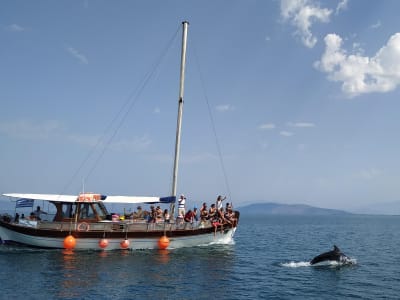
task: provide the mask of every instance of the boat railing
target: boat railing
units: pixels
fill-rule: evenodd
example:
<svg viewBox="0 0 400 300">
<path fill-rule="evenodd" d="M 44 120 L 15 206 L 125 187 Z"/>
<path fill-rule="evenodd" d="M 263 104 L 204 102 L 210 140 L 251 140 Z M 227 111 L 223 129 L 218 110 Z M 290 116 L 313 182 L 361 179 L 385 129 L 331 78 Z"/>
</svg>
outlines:
<svg viewBox="0 0 400 300">
<path fill-rule="evenodd" d="M 29 223 L 23 222 L 19 222 L 19 226 L 33 227 L 37 229 L 47 230 L 68 231 L 74 230 L 81 231 L 87 231 L 124 232 L 143 231 L 141 232 L 152 231 L 157 231 L 186 230 L 194 230 L 194 229 L 211 227 L 212 225 L 209 221 L 203 222 L 195 222 L 191 223 L 185 222 L 158 222 L 154 223 L 142 222 L 126 222 L 122 221 L 118 222 L 93 222 L 85 224 L 86 226 L 79 226 L 80 224 L 86 222 L 57 222 L 35 221 L 30 221 Z"/>
</svg>

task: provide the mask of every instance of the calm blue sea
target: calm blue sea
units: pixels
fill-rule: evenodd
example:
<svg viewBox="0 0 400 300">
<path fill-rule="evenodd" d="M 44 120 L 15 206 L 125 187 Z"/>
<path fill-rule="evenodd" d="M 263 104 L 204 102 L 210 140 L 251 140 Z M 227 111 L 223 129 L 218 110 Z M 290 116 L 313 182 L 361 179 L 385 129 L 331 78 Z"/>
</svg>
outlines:
<svg viewBox="0 0 400 300">
<path fill-rule="evenodd" d="M 71 253 L 61 250 L 41 250 L 0 245 L 0 299 L 7 299 L 282 299 L 400 299 L 400 216 L 367 216 L 353 215 L 337 217 L 318 217 L 290 216 L 257 217 L 243 216 L 233 245 L 223 245 L 166 251 L 120 251 L 112 252 L 88 251 Z M 333 244 L 338 245 L 344 253 L 357 261 L 354 266 L 310 266 L 307 262 L 314 256 L 331 249 Z"/>
</svg>

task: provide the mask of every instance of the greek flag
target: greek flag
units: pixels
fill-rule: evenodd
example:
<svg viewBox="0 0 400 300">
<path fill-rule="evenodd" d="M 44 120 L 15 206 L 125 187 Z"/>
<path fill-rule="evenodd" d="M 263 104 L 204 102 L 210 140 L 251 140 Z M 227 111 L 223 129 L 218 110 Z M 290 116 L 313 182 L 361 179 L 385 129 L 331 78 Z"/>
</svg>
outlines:
<svg viewBox="0 0 400 300">
<path fill-rule="evenodd" d="M 33 207 L 34 203 L 34 200 L 32 199 L 27 199 L 21 198 L 16 201 L 16 208 L 27 207 Z"/>
</svg>

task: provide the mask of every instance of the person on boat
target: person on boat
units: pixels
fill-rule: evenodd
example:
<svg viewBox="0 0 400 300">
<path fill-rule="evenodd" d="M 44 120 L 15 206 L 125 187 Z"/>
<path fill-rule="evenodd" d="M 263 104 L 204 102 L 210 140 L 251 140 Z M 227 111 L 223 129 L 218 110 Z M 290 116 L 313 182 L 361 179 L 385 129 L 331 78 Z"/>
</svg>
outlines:
<svg viewBox="0 0 400 300">
<path fill-rule="evenodd" d="M 196 206 L 194 206 L 193 211 L 193 215 L 194 221 L 196 221 L 197 223 L 198 219 L 198 210 Z"/>
<path fill-rule="evenodd" d="M 161 222 L 163 219 L 163 212 L 160 207 L 161 206 L 157 206 L 155 211 L 156 217 L 156 222 Z"/>
<path fill-rule="evenodd" d="M 209 220 L 213 220 L 216 216 L 217 214 L 217 210 L 215 206 L 215 204 L 211 204 L 211 206 L 208 213 L 208 218 Z"/>
<path fill-rule="evenodd" d="M 235 226 L 237 220 L 233 211 L 231 208 L 230 208 L 225 211 L 224 217 L 227 223 L 231 224 Z"/>
<path fill-rule="evenodd" d="M 216 206 L 219 211 L 222 207 L 222 203 L 226 198 L 227 197 L 222 197 L 220 194 L 217 198 L 216 202 Z"/>
<path fill-rule="evenodd" d="M 178 214 L 178 215 L 176 219 L 176 224 L 178 225 L 182 225 L 184 222 L 184 216 L 182 214 Z"/>
<path fill-rule="evenodd" d="M 218 210 L 218 219 L 221 224 L 231 224 L 231 221 L 226 218 L 225 216 L 226 216 L 223 208 L 222 208 Z"/>
<path fill-rule="evenodd" d="M 168 211 L 168 209 L 165 209 L 163 213 L 163 218 L 165 223 L 170 223 L 170 215 Z"/>
<path fill-rule="evenodd" d="M 41 215 L 43 214 L 47 214 L 47 213 L 41 210 L 40 206 L 37 206 L 37 208 L 35 212 L 34 213 L 34 217 L 35 215 L 36 219 L 40 221 L 41 219 Z"/>
<path fill-rule="evenodd" d="M 38 220 L 37 219 L 37 218 L 34 212 L 31 212 L 29 218 L 29 220 L 34 221 Z"/>
<path fill-rule="evenodd" d="M 204 202 L 200 210 L 200 219 L 203 224 L 205 223 L 209 216 L 207 206 L 208 205 Z"/>
<path fill-rule="evenodd" d="M 133 218 L 134 220 L 143 219 L 144 217 L 144 213 L 141 206 L 138 206 L 137 209 L 137 211 L 133 212 Z"/>
<path fill-rule="evenodd" d="M 195 220 L 195 215 L 193 211 L 191 210 L 190 210 L 185 214 L 184 219 L 184 221 L 189 223 L 193 223 Z"/>
<path fill-rule="evenodd" d="M 186 214 L 185 207 L 186 197 L 184 195 L 180 195 L 180 197 L 178 201 L 178 215 L 186 216 L 184 215 Z"/>
<path fill-rule="evenodd" d="M 150 207 L 150 212 L 148 220 L 149 223 L 155 223 L 157 218 L 157 215 L 155 207 L 152 204 Z"/>
</svg>

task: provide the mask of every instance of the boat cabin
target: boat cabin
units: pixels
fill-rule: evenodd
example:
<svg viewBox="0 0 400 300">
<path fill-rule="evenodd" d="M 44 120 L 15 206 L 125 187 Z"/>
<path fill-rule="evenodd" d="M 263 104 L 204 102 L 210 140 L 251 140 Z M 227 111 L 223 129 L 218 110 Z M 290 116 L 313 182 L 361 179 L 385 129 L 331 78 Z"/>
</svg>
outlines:
<svg viewBox="0 0 400 300">
<path fill-rule="evenodd" d="M 100 199 L 101 198 L 97 199 L 97 194 L 91 194 L 90 193 L 91 197 L 87 197 L 88 194 L 85 194 L 86 198 L 82 197 L 82 193 L 78 198 L 76 202 L 68 202 L 48 201 L 56 207 L 56 213 L 53 221 L 60 222 L 75 222 L 79 221 L 92 222 L 97 222 L 105 220 L 108 218 L 109 214 L 106 207 Z"/>
</svg>

